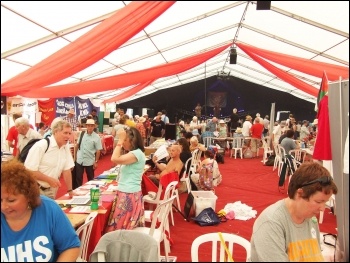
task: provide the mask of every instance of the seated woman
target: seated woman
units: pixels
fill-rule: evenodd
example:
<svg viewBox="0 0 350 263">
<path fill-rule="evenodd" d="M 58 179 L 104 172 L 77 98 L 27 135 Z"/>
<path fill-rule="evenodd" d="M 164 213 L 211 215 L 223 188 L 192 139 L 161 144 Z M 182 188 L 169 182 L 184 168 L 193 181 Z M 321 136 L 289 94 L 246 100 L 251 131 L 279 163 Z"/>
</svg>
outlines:
<svg viewBox="0 0 350 263">
<path fill-rule="evenodd" d="M 1 235 L 2 261 L 13 262 L 33 262 L 37 261 L 58 262 L 75 262 L 79 256 L 80 248 L 80 240 L 67 217 L 55 201 L 45 196 L 40 195 L 39 187 L 31 172 L 25 168 L 23 164 L 16 160 L 1 164 Z"/>
<path fill-rule="evenodd" d="M 199 143 L 198 138 L 196 136 L 192 136 L 194 137 L 191 137 L 190 142 L 190 151 L 192 152 L 196 149 L 198 149 L 203 152 L 207 149 L 206 148 L 204 144 Z"/>
<path fill-rule="evenodd" d="M 219 170 L 219 167 L 217 162 L 214 158 L 215 154 L 214 152 L 210 150 L 206 150 L 204 153 L 204 158 L 201 162 L 196 173 L 191 176 L 191 179 L 195 186 L 196 186 L 197 190 L 211 190 L 222 182 L 222 176 Z"/>
</svg>

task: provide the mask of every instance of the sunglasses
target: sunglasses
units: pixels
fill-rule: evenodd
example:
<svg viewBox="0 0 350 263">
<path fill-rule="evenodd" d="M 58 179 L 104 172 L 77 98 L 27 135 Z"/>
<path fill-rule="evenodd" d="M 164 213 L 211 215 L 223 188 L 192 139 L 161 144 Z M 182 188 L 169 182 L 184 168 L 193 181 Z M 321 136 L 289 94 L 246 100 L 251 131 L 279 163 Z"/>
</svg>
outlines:
<svg viewBox="0 0 350 263">
<path fill-rule="evenodd" d="M 333 180 L 331 176 L 324 176 L 319 178 L 303 184 L 302 183 L 301 187 L 307 186 L 315 183 L 319 183 L 323 186 L 330 185 L 332 181 Z"/>
</svg>

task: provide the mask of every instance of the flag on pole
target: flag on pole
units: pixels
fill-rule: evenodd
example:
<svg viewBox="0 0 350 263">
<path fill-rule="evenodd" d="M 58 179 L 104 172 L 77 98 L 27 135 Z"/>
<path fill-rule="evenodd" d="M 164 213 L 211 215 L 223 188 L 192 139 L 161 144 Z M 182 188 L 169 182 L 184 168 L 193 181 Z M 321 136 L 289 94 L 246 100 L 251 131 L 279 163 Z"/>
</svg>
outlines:
<svg viewBox="0 0 350 263">
<path fill-rule="evenodd" d="M 321 99 L 325 96 L 328 91 L 328 79 L 325 71 L 324 70 L 323 75 L 320 88 L 319 91 L 316 104 L 315 105 L 315 110 L 317 113 Z"/>
</svg>

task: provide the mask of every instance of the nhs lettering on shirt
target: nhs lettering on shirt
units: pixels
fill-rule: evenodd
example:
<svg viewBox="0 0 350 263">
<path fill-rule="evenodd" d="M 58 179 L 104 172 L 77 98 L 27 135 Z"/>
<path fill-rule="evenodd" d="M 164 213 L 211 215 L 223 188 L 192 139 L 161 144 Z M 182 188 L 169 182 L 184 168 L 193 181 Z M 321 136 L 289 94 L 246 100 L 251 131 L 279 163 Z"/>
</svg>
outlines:
<svg viewBox="0 0 350 263">
<path fill-rule="evenodd" d="M 49 262 L 52 256 L 52 251 L 48 248 L 44 246 L 50 242 L 46 236 L 39 236 L 33 240 L 35 241 L 24 241 L 24 243 L 8 247 L 8 251 L 5 251 L 5 248 L 1 248 L 1 262 Z M 41 254 L 34 257 L 33 252 L 34 250 L 37 254 Z"/>
</svg>

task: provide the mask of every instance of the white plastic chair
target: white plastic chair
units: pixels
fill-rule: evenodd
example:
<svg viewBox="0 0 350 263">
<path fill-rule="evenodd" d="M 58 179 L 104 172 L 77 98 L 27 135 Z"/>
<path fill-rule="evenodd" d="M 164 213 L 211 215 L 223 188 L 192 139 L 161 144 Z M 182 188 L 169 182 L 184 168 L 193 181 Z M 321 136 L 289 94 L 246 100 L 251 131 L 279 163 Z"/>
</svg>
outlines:
<svg viewBox="0 0 350 263">
<path fill-rule="evenodd" d="M 104 234 L 98 242 L 94 250 L 91 254 L 89 262 L 158 262 L 160 261 L 157 241 L 154 238 L 147 234 L 131 230 L 117 230 Z"/>
<path fill-rule="evenodd" d="M 137 231 L 139 232 L 148 234 L 154 238 L 155 238 L 158 243 L 158 248 L 160 254 L 160 243 L 163 242 L 164 246 L 165 260 L 168 261 L 168 257 L 170 250 L 170 243 L 167 237 L 165 232 L 168 221 L 169 213 L 173 203 L 176 197 L 174 196 L 173 196 L 168 199 L 169 200 L 161 201 L 153 213 L 152 221 L 150 227 L 137 227 L 133 229 L 133 231 Z M 160 255 L 159 253 L 159 257 L 160 259 Z"/>
<path fill-rule="evenodd" d="M 188 194 L 189 193 L 191 192 L 190 175 L 192 158 L 191 156 L 190 158 L 188 158 L 184 166 L 184 173 L 183 171 L 182 175 L 180 179 L 180 182 L 185 182 L 186 184 Z"/>
<path fill-rule="evenodd" d="M 292 149 L 294 150 L 290 150 L 289 153 L 291 155 L 294 157 L 293 162 L 295 169 L 295 170 L 305 161 L 306 153 L 306 152 L 301 149 Z"/>
<path fill-rule="evenodd" d="M 215 145 L 212 143 L 214 143 L 213 141 L 215 137 L 205 137 L 203 141 L 203 143 L 207 149 L 210 145 Z"/>
<path fill-rule="evenodd" d="M 269 156 L 273 154 L 273 150 L 270 147 L 270 137 L 265 137 L 262 139 L 263 145 L 263 159 L 262 161 L 264 165 L 268 159 Z"/>
<path fill-rule="evenodd" d="M 93 225 L 95 219 L 99 212 L 95 211 L 91 212 L 85 220 L 84 224 L 77 229 L 76 232 L 80 239 L 81 244 L 80 245 L 80 249 L 79 258 L 78 256 L 77 262 L 87 262 L 88 258 L 87 259 L 88 254 L 87 253 L 91 232 Z"/>
<path fill-rule="evenodd" d="M 230 157 L 233 157 L 233 154 L 236 160 L 237 153 L 239 153 L 242 160 L 243 158 L 243 151 L 244 141 L 244 137 L 234 137 L 232 141 L 232 148 L 230 153 Z"/>
<path fill-rule="evenodd" d="M 226 256 L 226 252 L 224 247 L 221 243 L 220 235 L 216 232 L 214 233 L 210 233 L 199 236 L 192 242 L 191 249 L 191 258 L 192 262 L 199 262 L 198 253 L 200 245 L 207 242 L 212 242 L 212 251 L 211 260 L 208 258 L 205 259 L 205 261 L 216 262 L 223 262 L 229 260 L 225 260 Z M 239 245 L 243 247 L 246 251 L 246 262 L 250 258 L 250 254 L 251 248 L 250 242 L 244 238 L 234 234 L 228 233 L 222 233 L 222 236 L 227 246 L 229 252 L 231 253 L 233 260 L 235 260 L 233 252 L 234 252 L 234 245 Z M 217 254 L 218 250 L 218 244 L 220 253 L 219 255 Z M 204 261 L 202 258 L 201 261 Z"/>
<path fill-rule="evenodd" d="M 167 187 L 166 188 L 163 199 L 158 202 L 160 202 L 168 199 L 173 196 L 177 197 L 175 192 L 178 181 L 174 181 L 170 183 L 169 183 Z M 147 222 L 151 222 L 151 214 L 155 211 L 151 210 L 145 210 L 144 213 L 145 221 Z M 174 226 L 174 221 L 173 212 L 171 208 L 170 213 L 172 221 L 172 225 Z"/>
</svg>

